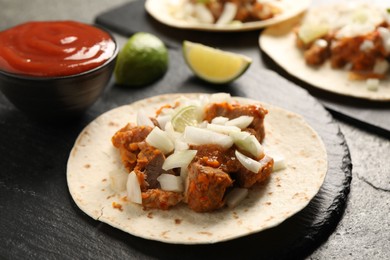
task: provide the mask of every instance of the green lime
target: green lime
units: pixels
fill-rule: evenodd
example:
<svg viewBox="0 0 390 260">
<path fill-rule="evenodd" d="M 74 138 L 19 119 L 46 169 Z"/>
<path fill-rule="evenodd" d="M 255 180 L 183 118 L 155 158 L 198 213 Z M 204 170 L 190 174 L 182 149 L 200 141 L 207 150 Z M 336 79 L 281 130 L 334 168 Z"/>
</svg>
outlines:
<svg viewBox="0 0 390 260">
<path fill-rule="evenodd" d="M 252 62 L 252 59 L 246 56 L 226 51 L 221 50 L 201 44 L 187 41 L 183 41 L 183 56 L 189 67 L 198 77 L 208 82 L 219 84 L 229 83 L 242 75 L 249 67 Z"/>
<path fill-rule="evenodd" d="M 174 129 L 179 132 L 184 132 L 186 126 L 194 126 L 198 124 L 200 120 L 201 115 L 201 111 L 200 108 L 194 105 L 190 105 L 182 108 L 177 111 L 172 117 L 171 122 Z"/>
<path fill-rule="evenodd" d="M 166 47 L 160 39 L 150 33 L 139 32 L 130 37 L 119 53 L 118 56 L 115 69 L 115 73 L 116 83 L 129 86 L 141 86 L 149 84 L 155 81 L 163 75 L 167 71 L 168 65 L 168 52 Z"/>
</svg>

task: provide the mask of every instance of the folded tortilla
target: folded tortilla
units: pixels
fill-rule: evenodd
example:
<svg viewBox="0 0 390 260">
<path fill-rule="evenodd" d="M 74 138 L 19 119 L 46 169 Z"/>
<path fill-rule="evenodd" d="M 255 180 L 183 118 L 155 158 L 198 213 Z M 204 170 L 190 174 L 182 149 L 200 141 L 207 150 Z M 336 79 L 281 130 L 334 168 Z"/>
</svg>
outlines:
<svg viewBox="0 0 390 260">
<path fill-rule="evenodd" d="M 208 31 L 243 31 L 259 29 L 275 24 L 293 17 L 305 11 L 309 6 L 311 2 L 310 0 L 301 0 L 297 1 L 293 0 L 281 0 L 277 3 L 282 7 L 282 13 L 272 18 L 260 21 L 246 22 L 241 24 L 237 23 L 220 25 L 212 24 L 205 24 L 178 19 L 172 16 L 168 8 L 168 3 L 173 0 L 147 0 L 145 4 L 145 8 L 148 13 L 158 21 L 164 24 L 172 27 Z"/>
<path fill-rule="evenodd" d="M 327 91 L 347 96 L 376 101 L 390 101 L 390 78 L 380 80 L 378 91 L 372 91 L 368 89 L 367 84 L 365 80 L 350 80 L 348 76 L 348 71 L 340 69 L 332 69 L 328 60 L 323 65 L 316 67 L 307 65 L 303 57 L 303 53 L 295 44 L 296 40 L 296 36 L 293 31 L 294 27 L 298 26 L 301 20 L 299 17 L 268 28 L 262 32 L 259 38 L 259 44 L 261 49 L 273 60 L 288 73 L 297 78 L 317 88 Z"/>
<path fill-rule="evenodd" d="M 138 110 L 142 110 L 151 116 L 155 115 L 155 111 L 163 105 L 169 104 L 181 95 L 177 94 L 168 94 L 154 97 L 116 108 L 103 114 L 90 123 L 79 135 L 69 156 L 67 167 L 67 180 L 70 193 L 74 201 L 81 210 L 94 219 L 105 223 L 138 237 L 170 243 L 183 244 L 203 244 L 214 243 L 244 236 L 276 226 L 305 207 L 319 190 L 324 180 L 327 170 L 327 156 L 324 144 L 319 136 L 305 121 L 301 116 L 271 105 L 261 103 L 269 112 L 265 119 L 266 136 L 263 143 L 265 149 L 271 149 L 284 155 L 287 168 L 273 173 L 267 182 L 250 189 L 249 194 L 236 208 L 225 208 L 209 213 L 197 213 L 188 208 L 184 203 L 168 210 L 148 209 L 143 209 L 141 205 L 131 203 L 125 199 L 123 194 L 118 194 L 110 188 L 109 172 L 121 167 L 119 152 L 112 145 L 111 138 L 118 129 L 130 122 L 136 122 L 136 115 Z M 234 99 L 243 104 L 254 104 L 259 102 L 254 100 L 235 97 Z M 198 98 L 200 94 L 181 94 L 189 98 Z"/>
</svg>

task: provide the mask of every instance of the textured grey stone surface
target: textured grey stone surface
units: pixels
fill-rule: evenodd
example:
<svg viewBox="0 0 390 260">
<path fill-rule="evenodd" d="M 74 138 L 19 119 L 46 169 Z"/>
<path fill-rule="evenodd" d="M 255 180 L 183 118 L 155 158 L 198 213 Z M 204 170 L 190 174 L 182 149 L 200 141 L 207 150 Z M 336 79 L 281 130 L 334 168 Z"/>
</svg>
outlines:
<svg viewBox="0 0 390 260">
<path fill-rule="evenodd" d="M 325 243 L 318 248 L 308 259 L 390 259 L 390 141 L 375 134 L 357 128 L 342 121 L 338 121 L 349 146 L 353 164 L 353 176 L 350 197 L 344 215 L 336 229 Z M 0 0 L 0 31 L 25 21 L 53 19 L 73 19 L 88 23 L 92 23 L 97 14 L 127 2 L 126 0 L 65 0 L 36 0 L 32 1 L 18 0 Z M 126 39 L 117 35 L 118 42 L 121 46 Z"/>
</svg>

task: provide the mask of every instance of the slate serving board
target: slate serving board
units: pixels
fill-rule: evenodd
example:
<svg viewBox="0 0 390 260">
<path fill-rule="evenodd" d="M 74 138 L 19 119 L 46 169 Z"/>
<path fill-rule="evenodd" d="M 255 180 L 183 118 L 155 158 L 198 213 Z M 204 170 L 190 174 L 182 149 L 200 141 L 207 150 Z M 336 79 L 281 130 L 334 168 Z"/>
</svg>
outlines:
<svg viewBox="0 0 390 260">
<path fill-rule="evenodd" d="M 260 60 L 258 63 L 259 67 L 265 67 L 273 70 L 300 86 L 306 89 L 324 104 L 327 109 L 333 113 L 333 115 L 357 124 L 358 126 L 384 136 L 390 138 L 390 102 L 376 102 L 342 96 L 328 92 L 322 91 L 291 76 L 282 69 L 263 53 L 259 51 L 258 40 L 260 31 L 240 32 L 228 33 L 224 32 L 205 32 L 172 28 L 158 22 L 145 11 L 144 4 L 144 0 L 129 3 L 103 13 L 96 17 L 96 23 L 106 27 L 125 36 L 129 36 L 137 32 L 141 31 L 153 33 L 163 40 L 170 48 L 180 49 L 183 40 L 188 40 L 202 43 L 223 49 L 242 53 Z M 322 0 L 317 0 L 312 2 L 315 5 L 327 3 Z"/>
<path fill-rule="evenodd" d="M 14 108 L 4 97 L 0 95 L 0 237 L 0 258 L 11 259 L 81 259 L 182 259 L 217 258 L 260 259 L 294 259 L 304 257 L 311 253 L 331 234 L 343 213 L 350 187 L 351 175 L 351 163 L 349 151 L 343 135 L 329 113 L 307 92 L 270 71 L 262 70 L 250 70 L 237 81 L 222 88 L 206 84 L 195 78 L 185 65 L 180 51 L 170 50 L 170 64 L 168 72 L 161 80 L 147 87 L 134 89 L 123 88 L 110 83 L 104 94 L 86 114 L 80 118 L 60 124 L 46 124 L 30 120 Z M 278 226 L 260 233 L 229 241 L 210 245 L 175 245 L 141 239 L 133 236 L 92 219 L 82 212 L 75 204 L 70 196 L 66 182 L 66 166 L 68 155 L 80 131 L 91 121 L 99 115 L 115 107 L 158 94 L 184 92 L 210 92 L 225 91 L 233 95 L 251 98 L 276 105 L 301 114 L 320 135 L 326 146 L 329 162 L 329 168 L 324 184 L 319 192 L 306 208 Z"/>
</svg>

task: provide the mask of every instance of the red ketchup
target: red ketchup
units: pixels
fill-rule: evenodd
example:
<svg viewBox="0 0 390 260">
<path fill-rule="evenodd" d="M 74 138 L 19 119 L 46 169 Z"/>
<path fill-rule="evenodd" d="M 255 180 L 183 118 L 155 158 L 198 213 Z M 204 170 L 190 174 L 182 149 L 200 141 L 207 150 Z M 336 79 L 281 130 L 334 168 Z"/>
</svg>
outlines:
<svg viewBox="0 0 390 260">
<path fill-rule="evenodd" d="M 76 74 L 92 69 L 102 64 L 112 56 L 115 50 L 115 43 L 112 38 L 108 33 L 93 26 L 73 21 L 38 21 L 36 22 L 28 22 L 0 32 L 0 70 L 10 73 L 21 74 L 32 76 L 46 77 L 65 76 Z"/>
</svg>

